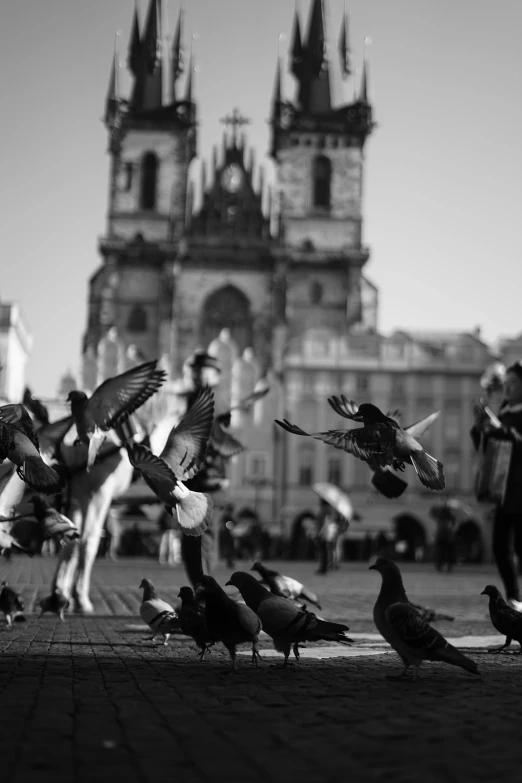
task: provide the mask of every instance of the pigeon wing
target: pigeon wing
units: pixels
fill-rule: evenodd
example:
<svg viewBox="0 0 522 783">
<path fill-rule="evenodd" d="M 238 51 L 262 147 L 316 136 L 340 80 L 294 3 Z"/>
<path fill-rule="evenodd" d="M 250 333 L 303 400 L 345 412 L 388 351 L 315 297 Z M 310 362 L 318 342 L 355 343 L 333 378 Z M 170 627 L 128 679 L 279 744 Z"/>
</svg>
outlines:
<svg viewBox="0 0 522 783">
<path fill-rule="evenodd" d="M 351 420 L 357 415 L 358 409 L 358 405 L 352 400 L 348 400 L 342 393 L 340 397 L 333 396 L 327 400 L 332 409 L 339 415 Z"/>
<path fill-rule="evenodd" d="M 165 487 L 169 492 L 173 490 L 177 484 L 177 480 L 176 476 L 167 463 L 161 458 L 156 456 L 146 447 L 140 444 L 135 444 L 126 447 L 130 461 L 133 467 L 140 471 L 144 479 L 151 489 L 156 493 L 158 485 Z"/>
<path fill-rule="evenodd" d="M 74 423 L 73 416 L 68 416 L 57 421 L 45 424 L 38 430 L 38 436 L 40 444 L 41 454 L 52 453 L 56 447 L 63 439 Z"/>
<path fill-rule="evenodd" d="M 313 437 L 331 445 L 335 448 L 343 450 L 364 461 L 374 461 L 383 466 L 391 463 L 393 458 L 392 451 L 396 441 L 395 431 L 387 426 L 374 425 L 350 430 L 332 430 L 321 433 L 313 433 Z"/>
<path fill-rule="evenodd" d="M 212 449 L 225 459 L 229 459 L 245 450 L 245 446 L 224 429 L 218 420 L 216 420 L 213 425 L 211 435 L 210 444 Z"/>
<path fill-rule="evenodd" d="M 237 410 L 244 412 L 248 412 L 256 402 L 264 397 L 269 391 L 269 387 L 256 391 L 242 399 L 235 405 L 231 407 L 230 411 Z"/>
<path fill-rule="evenodd" d="M 176 427 L 171 430 L 164 448 L 160 456 L 180 479 L 187 480 L 193 477 L 199 472 L 206 454 L 207 447 L 214 420 L 214 396 L 209 387 L 205 387 L 200 390 L 192 406 Z"/>
<path fill-rule="evenodd" d="M 85 418 L 102 430 L 107 431 L 123 421 L 148 400 L 161 386 L 167 377 L 165 371 L 156 369 L 157 361 L 153 360 L 140 365 L 105 381 L 97 388 L 86 404 Z"/>
<path fill-rule="evenodd" d="M 440 410 L 436 411 L 423 419 L 411 425 L 406 428 L 406 432 L 411 435 L 415 439 L 422 436 L 431 425 L 440 415 Z"/>
<path fill-rule="evenodd" d="M 20 404 L 8 404 L 0 408 L 0 420 L 14 427 L 24 434 L 39 451 L 39 440 L 38 440 L 31 417 L 24 405 Z"/>
</svg>

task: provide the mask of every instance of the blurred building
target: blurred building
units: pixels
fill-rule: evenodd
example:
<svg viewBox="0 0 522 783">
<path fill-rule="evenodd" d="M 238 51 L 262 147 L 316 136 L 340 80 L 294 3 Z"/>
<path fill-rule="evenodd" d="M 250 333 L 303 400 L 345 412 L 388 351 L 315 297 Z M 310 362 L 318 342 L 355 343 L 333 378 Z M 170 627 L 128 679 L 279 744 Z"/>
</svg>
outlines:
<svg viewBox="0 0 522 783">
<path fill-rule="evenodd" d="M 192 173 L 197 149 L 197 109 L 193 62 L 185 56 L 181 13 L 167 58 L 161 37 L 160 2 L 150 0 L 144 26 L 135 14 L 127 62 L 132 81 L 130 96 L 121 93 L 117 54 L 113 61 L 105 112 L 110 162 L 107 228 L 99 243 L 101 262 L 89 281 L 88 324 L 83 338 L 81 386 L 89 391 L 106 378 L 147 359 L 160 358 L 171 379 L 163 394 L 173 393 L 185 360 L 196 347 L 204 347 L 219 358 L 223 370 L 218 405 L 225 408 L 264 383 L 271 391 L 250 413 L 235 412 L 231 426 L 250 449 L 232 464 L 230 494 L 236 503 L 255 507 L 266 522 L 318 505 L 309 485 L 325 479 L 350 489 L 366 520 L 384 524 L 391 510 L 369 491 L 370 474 L 367 466 L 311 439 L 286 436 L 272 420 L 285 417 L 312 431 L 343 425 L 326 404 L 326 396 L 342 392 L 360 402 L 370 398 L 381 407 L 400 407 L 405 422 L 441 408 L 444 414 L 426 438 L 427 448 L 446 464 L 450 491 L 471 493 L 473 474 L 468 434 L 471 402 L 488 359 L 488 349 L 476 334 L 397 332 L 387 338 L 378 332 L 378 290 L 362 273 L 371 253 L 364 242 L 362 203 L 365 143 L 374 126 L 366 60 L 357 85 L 349 55 L 346 15 L 342 20 L 337 58 L 328 57 L 323 0 L 312 0 L 306 27 L 295 12 L 288 69 L 295 82 L 295 96 L 285 95 L 282 61 L 278 60 L 270 111 L 270 154 L 275 168 L 275 184 L 269 188 L 241 129 L 249 122 L 236 108 L 222 120 L 226 129 L 209 165 L 202 162 L 197 184 Z M 411 507 L 424 514 L 435 495 L 425 496 L 410 475 L 411 488 L 396 508 Z M 332 78 L 343 78 L 355 96 L 350 104 L 333 101 Z"/>
<path fill-rule="evenodd" d="M 506 367 L 514 362 L 522 360 L 522 332 L 514 337 L 503 337 L 498 341 L 497 352 L 501 361 Z"/>
<path fill-rule="evenodd" d="M 26 367 L 32 348 L 33 338 L 24 320 L 18 304 L 0 302 L 0 401 L 19 402 L 22 398 L 25 385 Z"/>
</svg>

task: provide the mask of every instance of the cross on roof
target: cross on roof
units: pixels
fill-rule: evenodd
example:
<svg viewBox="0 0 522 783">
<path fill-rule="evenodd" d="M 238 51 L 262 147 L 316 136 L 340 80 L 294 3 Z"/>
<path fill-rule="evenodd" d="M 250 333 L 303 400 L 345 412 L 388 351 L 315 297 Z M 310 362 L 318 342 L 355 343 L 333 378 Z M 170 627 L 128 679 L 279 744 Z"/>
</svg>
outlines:
<svg viewBox="0 0 522 783">
<path fill-rule="evenodd" d="M 237 107 L 235 107 L 230 115 L 226 115 L 225 117 L 221 118 L 220 122 L 226 126 L 231 125 L 232 129 L 234 142 L 235 142 L 237 134 L 237 129 L 243 125 L 250 124 L 250 120 L 242 115 Z"/>
</svg>

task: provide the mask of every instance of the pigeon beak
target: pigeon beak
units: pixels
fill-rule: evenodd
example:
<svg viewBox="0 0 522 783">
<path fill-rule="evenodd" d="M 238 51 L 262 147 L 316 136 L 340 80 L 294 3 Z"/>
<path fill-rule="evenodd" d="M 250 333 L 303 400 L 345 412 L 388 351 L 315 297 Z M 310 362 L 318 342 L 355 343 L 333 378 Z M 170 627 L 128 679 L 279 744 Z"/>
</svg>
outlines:
<svg viewBox="0 0 522 783">
<path fill-rule="evenodd" d="M 374 565 L 376 564 L 369 566 L 369 570 L 377 570 L 376 566 Z"/>
<path fill-rule="evenodd" d="M 231 582 L 232 581 L 229 581 L 225 583 L 225 586 L 233 586 Z"/>
<path fill-rule="evenodd" d="M 486 593 L 485 589 L 484 591 L 481 592 L 481 595 L 487 594 Z"/>
</svg>

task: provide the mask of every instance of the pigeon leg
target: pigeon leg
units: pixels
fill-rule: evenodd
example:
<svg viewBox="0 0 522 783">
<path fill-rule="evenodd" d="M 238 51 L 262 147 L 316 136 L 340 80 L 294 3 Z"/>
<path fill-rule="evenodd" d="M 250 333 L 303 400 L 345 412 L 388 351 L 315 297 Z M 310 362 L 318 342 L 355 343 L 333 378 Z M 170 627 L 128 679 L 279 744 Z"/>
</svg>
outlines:
<svg viewBox="0 0 522 783">
<path fill-rule="evenodd" d="M 507 647 L 512 643 L 512 638 L 508 637 L 506 637 L 506 639 L 505 643 L 501 647 L 492 649 L 488 651 L 491 654 L 497 654 Z M 521 648 L 521 653 L 522 651 L 522 646 Z"/>
<path fill-rule="evenodd" d="M 299 662 L 300 655 L 299 650 L 299 645 L 297 641 L 293 646 L 293 651 L 297 662 Z"/>
<path fill-rule="evenodd" d="M 258 643 L 254 642 L 252 648 L 252 664 L 255 664 L 256 668 L 258 667 L 258 657 L 261 661 L 262 659 L 257 648 L 257 644 Z"/>
<path fill-rule="evenodd" d="M 415 679 L 415 675 L 410 675 L 409 670 L 410 664 L 407 664 L 404 669 L 399 675 L 386 675 L 386 679 L 398 681 L 403 680 L 410 680 Z"/>
<path fill-rule="evenodd" d="M 60 621 L 63 622 L 65 621 L 64 614 L 64 608 L 60 609 L 59 614 Z"/>
<path fill-rule="evenodd" d="M 168 641 L 170 637 L 171 634 L 167 633 L 165 633 L 163 634 L 164 638 L 163 646 L 167 646 L 168 645 Z"/>
<path fill-rule="evenodd" d="M 6 616 L 6 620 L 8 628 L 11 629 L 12 629 L 12 618 L 10 614 L 7 614 Z"/>
</svg>

